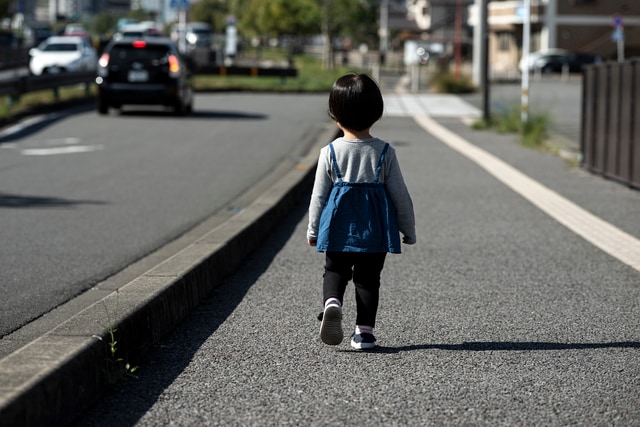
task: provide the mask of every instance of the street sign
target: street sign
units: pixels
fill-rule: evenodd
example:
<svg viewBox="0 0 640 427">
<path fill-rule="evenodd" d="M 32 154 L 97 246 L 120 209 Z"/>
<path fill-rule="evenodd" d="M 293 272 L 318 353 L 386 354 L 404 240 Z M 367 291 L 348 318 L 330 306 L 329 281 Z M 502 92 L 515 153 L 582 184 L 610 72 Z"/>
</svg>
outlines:
<svg viewBox="0 0 640 427">
<path fill-rule="evenodd" d="M 611 40 L 617 44 L 618 58 L 618 62 L 624 62 L 624 31 L 622 17 L 619 15 L 614 15 L 612 23 L 614 27 L 614 31 L 611 35 Z"/>
<path fill-rule="evenodd" d="M 173 9 L 185 10 L 189 8 L 189 0 L 170 0 L 170 7 Z"/>
<path fill-rule="evenodd" d="M 618 15 L 615 15 L 613 18 L 613 26 L 616 27 L 622 27 L 623 24 L 622 17 Z"/>
<path fill-rule="evenodd" d="M 619 26 L 614 29 L 614 30 L 611 36 L 611 40 L 614 42 L 623 42 L 624 40 L 624 33 L 623 28 Z"/>
</svg>

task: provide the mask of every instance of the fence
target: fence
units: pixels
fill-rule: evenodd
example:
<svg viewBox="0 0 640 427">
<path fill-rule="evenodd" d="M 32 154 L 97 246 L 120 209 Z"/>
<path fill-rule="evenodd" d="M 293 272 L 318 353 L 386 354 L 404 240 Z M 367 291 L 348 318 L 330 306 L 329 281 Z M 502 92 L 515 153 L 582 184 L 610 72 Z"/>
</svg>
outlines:
<svg viewBox="0 0 640 427">
<path fill-rule="evenodd" d="M 640 61 L 629 61 L 622 63 L 607 63 L 585 67 L 583 86 L 581 130 L 582 165 L 590 171 L 621 182 L 635 188 L 640 188 Z"/>
</svg>

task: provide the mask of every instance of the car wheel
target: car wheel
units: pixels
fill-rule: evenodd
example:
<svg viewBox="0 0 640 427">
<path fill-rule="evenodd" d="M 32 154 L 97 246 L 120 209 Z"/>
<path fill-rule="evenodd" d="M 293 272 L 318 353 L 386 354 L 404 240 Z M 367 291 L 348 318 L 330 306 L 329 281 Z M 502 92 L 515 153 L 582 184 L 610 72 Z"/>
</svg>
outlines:
<svg viewBox="0 0 640 427">
<path fill-rule="evenodd" d="M 187 111 L 187 107 L 183 104 L 181 100 L 179 100 L 174 106 L 174 111 L 175 115 L 182 116 L 186 115 Z"/>
<path fill-rule="evenodd" d="M 550 65 L 546 65 L 542 67 L 541 72 L 544 74 L 549 74 L 554 72 L 553 67 Z"/>
<path fill-rule="evenodd" d="M 109 110 L 109 106 L 107 102 L 103 99 L 102 98 L 98 98 L 97 105 L 98 112 L 100 115 L 104 115 L 108 114 Z"/>
</svg>

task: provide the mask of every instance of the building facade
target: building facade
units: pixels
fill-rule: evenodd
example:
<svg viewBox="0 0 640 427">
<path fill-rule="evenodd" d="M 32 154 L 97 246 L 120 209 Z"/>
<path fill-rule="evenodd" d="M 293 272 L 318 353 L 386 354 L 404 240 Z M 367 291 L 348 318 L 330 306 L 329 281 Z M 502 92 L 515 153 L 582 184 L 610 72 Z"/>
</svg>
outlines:
<svg viewBox="0 0 640 427">
<path fill-rule="evenodd" d="M 530 52 L 559 48 L 574 52 L 583 52 L 599 55 L 605 60 L 614 60 L 618 58 L 619 37 L 622 37 L 623 50 L 625 58 L 640 56 L 640 0 L 531 0 L 530 18 L 531 25 Z M 518 74 L 518 63 L 522 55 L 523 18 L 524 16 L 523 1 L 511 0 L 488 0 L 488 13 L 489 51 L 492 76 L 512 77 Z M 479 22 L 479 9 L 481 0 L 476 0 L 470 11 L 470 24 L 475 27 Z"/>
</svg>

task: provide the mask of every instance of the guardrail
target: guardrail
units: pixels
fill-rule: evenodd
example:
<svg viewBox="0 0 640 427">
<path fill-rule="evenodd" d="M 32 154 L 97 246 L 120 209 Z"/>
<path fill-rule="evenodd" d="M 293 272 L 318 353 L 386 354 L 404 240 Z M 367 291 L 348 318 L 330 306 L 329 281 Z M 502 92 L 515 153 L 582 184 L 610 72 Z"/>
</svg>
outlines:
<svg viewBox="0 0 640 427">
<path fill-rule="evenodd" d="M 607 63 L 585 67 L 582 92 L 581 137 L 582 164 L 590 171 L 621 182 L 636 188 L 640 187 L 640 61 L 629 61 L 622 63 Z"/>
<path fill-rule="evenodd" d="M 22 67 L 27 67 L 29 62 L 29 48 L 8 48 L 0 47 L 0 71 L 9 70 Z"/>
<path fill-rule="evenodd" d="M 52 74 L 37 76 L 24 76 L 8 79 L 10 80 L 0 81 L 0 95 L 9 96 L 13 98 L 18 98 L 22 95 L 29 92 L 52 89 L 57 97 L 59 87 L 71 86 L 81 84 L 85 84 L 88 92 L 90 85 L 94 83 L 96 75 L 95 71 L 84 71 L 82 72 L 64 72 L 57 74 Z M 290 67 L 283 68 L 279 67 L 237 66 L 196 66 L 194 69 L 194 75 L 218 75 L 222 76 L 233 75 L 238 75 L 258 77 L 262 76 L 289 77 L 297 77 L 297 69 Z"/>
<path fill-rule="evenodd" d="M 88 90 L 90 84 L 94 82 L 96 74 L 94 71 L 84 71 L 80 72 L 68 72 L 36 76 L 22 76 L 0 82 L 0 95 L 9 96 L 16 99 L 25 93 L 36 91 L 52 89 L 56 95 L 58 88 L 71 85 L 85 84 Z"/>
</svg>

